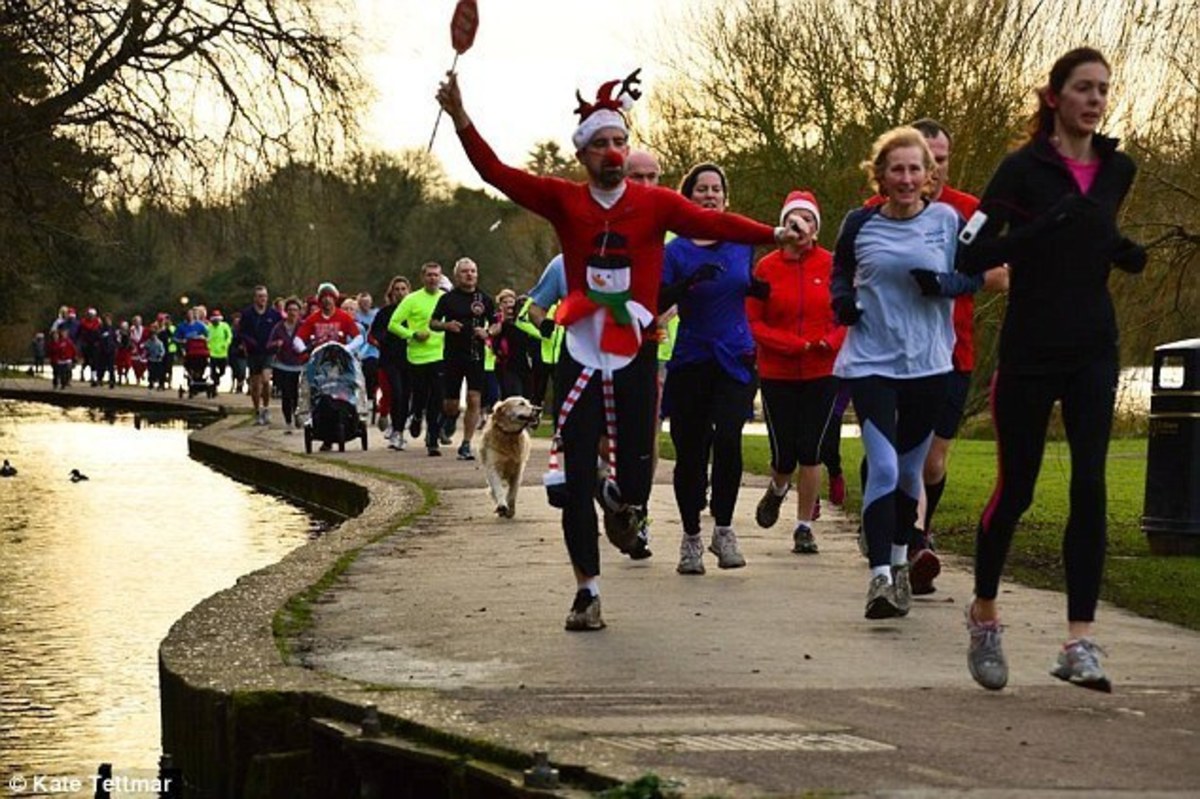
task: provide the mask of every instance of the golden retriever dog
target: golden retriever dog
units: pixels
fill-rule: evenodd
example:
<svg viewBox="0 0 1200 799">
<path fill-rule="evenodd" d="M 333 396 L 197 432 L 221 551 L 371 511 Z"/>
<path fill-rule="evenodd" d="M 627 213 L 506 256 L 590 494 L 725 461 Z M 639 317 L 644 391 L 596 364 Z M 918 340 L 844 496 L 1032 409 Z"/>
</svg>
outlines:
<svg viewBox="0 0 1200 799">
<path fill-rule="evenodd" d="M 522 397 L 517 396 L 506 399 L 495 405 L 482 434 L 481 459 L 489 489 L 495 504 L 495 513 L 504 518 L 512 518 L 515 514 L 516 497 L 530 453 L 531 445 L 528 430 L 538 425 L 541 409 Z"/>
</svg>

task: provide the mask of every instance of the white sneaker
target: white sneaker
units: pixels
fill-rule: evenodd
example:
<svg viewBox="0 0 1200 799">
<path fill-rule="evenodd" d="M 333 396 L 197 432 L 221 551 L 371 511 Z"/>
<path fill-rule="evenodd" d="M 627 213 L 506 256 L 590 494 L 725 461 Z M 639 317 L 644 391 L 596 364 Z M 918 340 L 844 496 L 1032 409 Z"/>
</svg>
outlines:
<svg viewBox="0 0 1200 799">
<path fill-rule="evenodd" d="M 398 451 L 404 451 L 406 448 L 406 440 L 403 431 L 393 431 L 388 444 L 388 448 Z"/>
<path fill-rule="evenodd" d="M 722 569 L 731 569 L 744 567 L 746 562 L 740 551 L 735 532 L 731 529 L 718 529 L 714 531 L 708 550 L 718 556 L 718 567 Z"/>
<path fill-rule="evenodd" d="M 680 546 L 680 558 L 677 567 L 677 573 L 687 575 L 703 575 L 706 571 L 703 562 L 703 555 L 704 549 L 702 540 L 700 535 L 691 535 L 683 534 Z"/>
</svg>

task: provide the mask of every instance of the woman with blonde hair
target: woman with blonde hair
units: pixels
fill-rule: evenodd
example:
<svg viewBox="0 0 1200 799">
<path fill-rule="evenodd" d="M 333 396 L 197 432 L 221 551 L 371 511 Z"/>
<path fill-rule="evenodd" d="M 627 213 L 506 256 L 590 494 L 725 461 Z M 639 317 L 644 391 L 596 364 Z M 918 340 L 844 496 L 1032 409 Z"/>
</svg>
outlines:
<svg viewBox="0 0 1200 799">
<path fill-rule="evenodd" d="M 915 274 L 953 272 L 960 219 L 950 206 L 929 202 L 928 194 L 935 161 L 923 135 L 912 127 L 900 127 L 880 135 L 863 167 L 884 203 L 851 211 L 844 221 L 833 252 L 832 305 L 838 321 L 849 328 L 832 372 L 848 386 L 861 428 L 868 469 L 863 499 L 862 521 L 871 572 L 865 615 L 874 619 L 908 615 L 911 599 L 906 550 L 916 522 L 925 460 L 947 374 L 952 370 L 952 299 L 924 294 Z"/>
</svg>

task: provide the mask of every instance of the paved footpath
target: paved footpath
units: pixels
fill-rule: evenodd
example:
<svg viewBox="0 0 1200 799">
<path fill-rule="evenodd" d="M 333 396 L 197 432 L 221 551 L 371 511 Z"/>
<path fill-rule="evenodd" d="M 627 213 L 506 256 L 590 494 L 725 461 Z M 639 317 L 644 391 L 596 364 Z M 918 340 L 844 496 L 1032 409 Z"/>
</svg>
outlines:
<svg viewBox="0 0 1200 799">
<path fill-rule="evenodd" d="M 1063 595 L 1005 583 L 1002 590 L 1011 684 L 1002 692 L 984 692 L 966 673 L 963 610 L 972 595 L 969 563 L 948 561 L 933 596 L 916 598 L 906 619 L 875 621 L 863 619 L 867 573 L 854 541 L 854 523 L 826 507 L 816 526 L 820 555 L 791 555 L 788 514 L 769 532 L 755 526 L 752 513 L 765 481 L 747 476 L 735 522 L 748 566 L 722 572 L 706 554 L 707 576 L 676 575 L 679 522 L 670 485 L 669 462 L 660 466 L 651 506 L 654 558 L 634 563 L 602 541 L 604 615 L 610 627 L 598 633 L 567 633 L 561 627 L 575 591 L 557 517 L 539 488 L 548 442 L 538 440 L 514 520 L 496 518 L 478 464 L 455 461 L 452 447 L 430 459 L 419 445 L 403 453 L 383 449 L 380 434 L 371 430 L 371 449 L 313 455 L 314 459 L 364 464 L 417 477 L 438 489 L 439 504 L 407 528 L 367 548 L 318 604 L 306 658 L 308 666 L 379 690 L 379 709 L 517 750 L 547 749 L 555 765 L 576 764 L 626 780 L 653 771 L 688 796 L 798 796 L 808 793 L 888 797 L 995 797 L 1200 796 L 1200 634 L 1102 605 L 1098 638 L 1111 654 L 1107 664 L 1116 692 L 1104 695 L 1065 685 L 1047 675 L 1065 626 Z M 269 448 L 302 452 L 302 436 L 245 425 L 230 432 Z"/>
</svg>

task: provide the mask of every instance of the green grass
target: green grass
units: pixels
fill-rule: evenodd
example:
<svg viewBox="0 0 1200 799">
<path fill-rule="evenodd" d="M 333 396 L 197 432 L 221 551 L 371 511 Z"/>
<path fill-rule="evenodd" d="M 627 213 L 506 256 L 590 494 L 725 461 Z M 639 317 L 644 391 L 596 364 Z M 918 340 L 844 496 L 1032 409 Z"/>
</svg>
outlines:
<svg viewBox="0 0 1200 799">
<path fill-rule="evenodd" d="M 1200 630 L 1200 558 L 1151 556 L 1140 522 L 1144 499 L 1147 443 L 1144 439 L 1116 439 L 1111 442 L 1107 469 L 1109 546 L 1102 598 L 1142 615 Z M 1064 591 L 1061 551 L 1062 532 L 1066 522 L 1070 468 L 1069 452 L 1064 441 L 1049 441 L 1031 509 L 1024 516 L 1015 535 L 1005 574 L 1023 584 Z M 975 526 L 994 486 L 996 470 L 995 444 L 990 441 L 958 440 L 952 445 L 946 489 L 933 522 L 940 549 L 969 557 L 973 556 Z M 861 509 L 861 493 L 857 473 L 862 451 L 860 439 L 843 439 L 842 456 L 847 475 L 847 506 L 853 513 Z M 743 443 L 746 472 L 769 474 L 769 446 L 764 436 L 747 436 Z M 673 457 L 673 449 L 664 435 L 662 456 Z"/>
<path fill-rule="evenodd" d="M 1139 524 L 1144 500 L 1147 444 L 1145 438 L 1122 438 L 1111 441 L 1107 470 L 1108 556 L 1101 598 L 1142 615 L 1200 630 L 1200 558 L 1153 556 Z M 1065 591 L 1061 553 L 1062 532 L 1066 522 L 1070 468 L 1069 451 L 1064 441 L 1049 441 L 1035 492 L 1034 502 L 1016 531 L 1005 575 L 1029 586 Z M 995 444 L 991 441 L 959 439 L 952 444 L 946 489 L 933 522 L 940 549 L 972 558 L 975 527 L 993 489 L 996 471 Z M 861 507 L 861 491 L 857 474 L 862 452 L 860 439 L 843 439 L 842 457 L 847 479 L 847 509 L 857 514 Z M 769 446 L 765 436 L 745 436 L 743 446 L 744 470 L 754 474 L 769 475 Z M 668 434 L 660 436 L 660 455 L 669 460 L 676 455 Z"/>
</svg>

